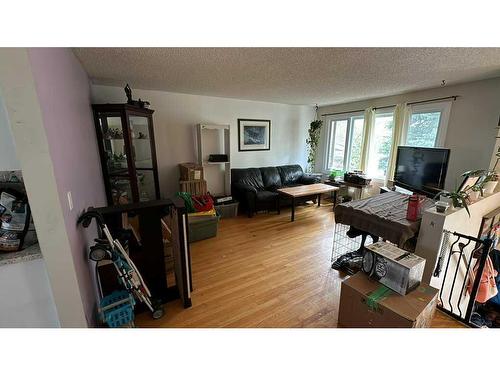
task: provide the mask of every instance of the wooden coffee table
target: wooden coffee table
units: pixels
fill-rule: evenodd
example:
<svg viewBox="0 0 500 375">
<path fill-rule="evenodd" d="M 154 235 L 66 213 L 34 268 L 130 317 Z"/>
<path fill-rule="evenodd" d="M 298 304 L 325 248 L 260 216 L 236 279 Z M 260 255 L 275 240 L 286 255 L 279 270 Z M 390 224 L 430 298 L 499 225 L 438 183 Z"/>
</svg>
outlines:
<svg viewBox="0 0 500 375">
<path fill-rule="evenodd" d="M 279 192 L 278 201 L 278 214 L 280 214 L 280 196 L 290 197 L 292 200 L 291 221 L 294 222 L 295 212 L 295 208 L 296 198 L 303 197 L 317 197 L 317 203 L 319 208 L 322 194 L 330 192 L 334 192 L 334 208 L 337 197 L 337 191 L 340 189 L 337 187 L 331 186 L 321 183 L 315 183 L 317 184 L 304 185 L 293 187 L 277 189 L 278 194 Z"/>
</svg>

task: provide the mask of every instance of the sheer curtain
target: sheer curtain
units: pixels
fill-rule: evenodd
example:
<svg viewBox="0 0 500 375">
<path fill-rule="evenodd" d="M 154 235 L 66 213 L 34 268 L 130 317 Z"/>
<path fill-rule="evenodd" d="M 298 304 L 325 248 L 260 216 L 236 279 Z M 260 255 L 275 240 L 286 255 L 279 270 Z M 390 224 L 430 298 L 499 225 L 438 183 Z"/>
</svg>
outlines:
<svg viewBox="0 0 500 375">
<path fill-rule="evenodd" d="M 360 169 L 365 172 L 368 164 L 368 160 L 370 145 L 370 140 L 372 132 L 373 124 L 375 117 L 375 112 L 373 107 L 370 107 L 365 110 L 364 117 L 364 131 L 362 147 L 361 154 L 361 164 Z"/>
<path fill-rule="evenodd" d="M 392 144 L 388 163 L 388 167 L 385 180 L 385 184 L 387 185 L 388 181 L 392 179 L 394 175 L 396 162 L 397 150 L 398 146 L 402 144 L 404 129 L 407 123 L 409 114 L 409 109 L 406 103 L 396 105 L 394 112 L 394 126 Z"/>
</svg>

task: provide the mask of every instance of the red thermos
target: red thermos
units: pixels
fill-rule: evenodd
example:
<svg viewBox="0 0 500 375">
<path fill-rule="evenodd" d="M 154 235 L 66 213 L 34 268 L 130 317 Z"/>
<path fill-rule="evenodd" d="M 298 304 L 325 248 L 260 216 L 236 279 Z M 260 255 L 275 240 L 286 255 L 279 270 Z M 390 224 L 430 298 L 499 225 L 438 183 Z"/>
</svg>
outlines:
<svg viewBox="0 0 500 375">
<path fill-rule="evenodd" d="M 426 197 L 419 195 L 415 194 L 411 196 L 410 196 L 408 200 L 407 212 L 406 219 L 412 221 L 417 221 L 421 216 L 421 210 L 422 204 L 425 198 Z"/>
</svg>

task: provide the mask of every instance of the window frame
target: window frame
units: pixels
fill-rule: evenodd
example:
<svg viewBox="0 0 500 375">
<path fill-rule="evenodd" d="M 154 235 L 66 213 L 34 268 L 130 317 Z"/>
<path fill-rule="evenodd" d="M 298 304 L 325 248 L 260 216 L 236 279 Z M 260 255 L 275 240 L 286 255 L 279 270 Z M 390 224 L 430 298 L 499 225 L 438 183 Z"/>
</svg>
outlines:
<svg viewBox="0 0 500 375">
<path fill-rule="evenodd" d="M 385 175 L 381 177 L 379 176 L 374 176 L 368 173 L 368 167 L 370 160 L 370 156 L 372 149 L 374 145 L 373 140 L 375 129 L 375 125 L 377 114 L 382 116 L 387 115 L 391 115 L 392 117 L 393 124 L 391 138 L 391 147 L 389 151 L 389 159 L 392 152 L 393 142 L 394 144 L 395 128 L 396 124 L 394 122 L 395 111 L 396 107 L 395 106 L 391 106 L 387 108 L 377 109 L 375 110 L 373 116 L 373 121 L 369 136 L 370 141 L 367 156 L 367 163 L 364 173 L 369 177 L 376 181 L 384 181 L 387 177 L 387 169 Z"/>
<path fill-rule="evenodd" d="M 445 143 L 452 103 L 451 101 L 443 101 L 441 102 L 435 102 L 419 104 L 408 105 L 408 113 L 404 122 L 404 126 L 402 134 L 401 145 L 408 146 L 407 141 L 408 134 L 411 118 L 413 114 L 430 113 L 440 112 L 440 119 L 435 142 L 433 148 L 443 148 Z M 417 145 L 416 147 L 421 147 Z"/>
<path fill-rule="evenodd" d="M 347 121 L 346 132 L 346 140 L 344 145 L 343 170 L 348 170 L 350 165 L 353 133 L 352 128 L 355 120 L 359 119 L 363 119 L 363 130 L 366 125 L 364 112 L 354 112 L 350 113 L 329 116 L 326 118 L 327 124 L 327 133 L 323 167 L 323 173 L 329 173 L 334 169 L 329 167 L 329 161 L 337 130 L 337 125 L 333 126 L 333 122 Z M 361 143 L 363 148 L 365 140 L 363 131 L 363 136 Z"/>
</svg>

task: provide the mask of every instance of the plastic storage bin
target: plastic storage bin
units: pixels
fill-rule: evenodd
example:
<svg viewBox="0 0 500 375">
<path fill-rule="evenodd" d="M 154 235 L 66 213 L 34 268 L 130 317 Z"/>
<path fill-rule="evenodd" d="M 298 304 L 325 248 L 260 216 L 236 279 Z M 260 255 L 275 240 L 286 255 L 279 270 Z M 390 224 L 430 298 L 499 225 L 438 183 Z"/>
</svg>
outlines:
<svg viewBox="0 0 500 375">
<path fill-rule="evenodd" d="M 235 217 L 239 214 L 238 213 L 239 202 L 234 201 L 232 202 L 224 203 L 215 205 L 215 208 L 218 214 L 222 218 L 228 218 Z"/>
<path fill-rule="evenodd" d="M 101 300 L 100 305 L 100 309 L 101 319 L 108 324 L 109 327 L 116 328 L 124 326 L 128 324 L 133 324 L 134 318 L 134 309 L 135 301 L 129 292 L 121 290 L 119 291 L 115 291 Z"/>
<path fill-rule="evenodd" d="M 219 216 L 212 216 L 210 217 L 188 217 L 189 235 L 189 243 L 194 242 L 202 240 L 213 237 L 217 236 Z"/>
</svg>

